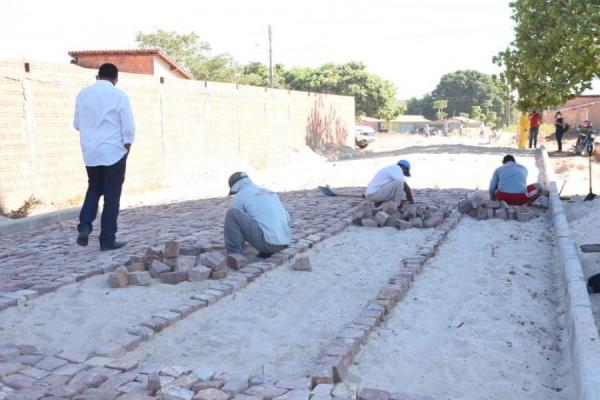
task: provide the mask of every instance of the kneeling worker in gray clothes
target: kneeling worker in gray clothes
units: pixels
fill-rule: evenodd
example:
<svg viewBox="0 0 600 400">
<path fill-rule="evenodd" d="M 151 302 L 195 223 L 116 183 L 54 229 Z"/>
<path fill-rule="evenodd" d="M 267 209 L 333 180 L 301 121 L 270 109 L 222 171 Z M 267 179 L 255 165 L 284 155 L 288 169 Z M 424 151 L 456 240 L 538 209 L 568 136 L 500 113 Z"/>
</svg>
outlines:
<svg viewBox="0 0 600 400">
<path fill-rule="evenodd" d="M 235 195 L 232 204 L 225 217 L 224 232 L 225 247 L 229 254 L 242 254 L 245 241 L 258 250 L 260 256 L 265 257 L 286 248 L 289 244 L 291 239 L 291 231 L 289 226 L 290 218 L 277 194 L 254 184 L 245 172 L 236 172 L 229 177 L 229 184 L 230 190 L 229 195 Z"/>
</svg>

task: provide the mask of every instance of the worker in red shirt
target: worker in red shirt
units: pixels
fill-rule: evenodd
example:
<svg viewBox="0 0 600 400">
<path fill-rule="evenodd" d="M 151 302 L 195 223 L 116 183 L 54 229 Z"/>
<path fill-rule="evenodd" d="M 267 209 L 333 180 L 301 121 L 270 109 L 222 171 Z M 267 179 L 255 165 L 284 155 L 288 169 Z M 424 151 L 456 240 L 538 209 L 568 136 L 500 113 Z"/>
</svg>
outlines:
<svg viewBox="0 0 600 400">
<path fill-rule="evenodd" d="M 534 148 L 537 148 L 537 138 L 539 131 L 539 127 L 541 124 L 542 116 L 534 109 L 529 116 L 529 124 L 530 128 L 529 129 L 529 148 L 532 148 L 532 143 Z"/>
</svg>

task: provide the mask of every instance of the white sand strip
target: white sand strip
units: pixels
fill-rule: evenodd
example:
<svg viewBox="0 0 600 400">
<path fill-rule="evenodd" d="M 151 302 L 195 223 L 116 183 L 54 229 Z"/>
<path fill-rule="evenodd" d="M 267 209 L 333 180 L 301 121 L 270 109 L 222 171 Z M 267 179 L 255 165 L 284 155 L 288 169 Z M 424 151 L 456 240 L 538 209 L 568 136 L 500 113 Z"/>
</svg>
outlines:
<svg viewBox="0 0 600 400">
<path fill-rule="evenodd" d="M 527 223 L 500 220 L 478 221 L 465 217 L 440 248 L 436 257 L 429 262 L 404 299 L 400 302 L 387 321 L 370 339 L 348 371 L 346 379 L 356 382 L 362 387 L 375 387 L 394 392 L 406 392 L 432 396 L 437 399 L 573 399 L 569 358 L 561 341 L 564 334 L 561 325 L 564 319 L 562 308 L 558 303 L 556 267 L 553 262 L 551 233 L 547 221 L 538 218 Z"/>
<path fill-rule="evenodd" d="M 313 272 L 293 271 L 287 264 L 270 272 L 239 292 L 177 323 L 127 355 L 125 359 L 171 365 L 182 365 L 188 367 L 206 367 L 218 371 L 245 373 L 264 373 L 270 376 L 301 376 L 310 368 L 322 349 L 377 293 L 400 264 L 402 258 L 412 256 L 428 231 L 415 229 L 400 231 L 390 228 L 367 228 L 351 227 L 342 233 L 319 243 L 305 254 L 310 256 Z"/>
<path fill-rule="evenodd" d="M 98 343 L 117 338 L 124 333 L 129 326 L 138 324 L 142 321 L 150 318 L 153 313 L 164 311 L 187 300 L 195 294 L 216 281 L 185 282 L 175 285 L 162 284 L 156 280 L 148 287 L 130 286 L 126 288 L 112 289 L 107 286 L 107 275 L 100 275 L 85 280 L 79 283 L 62 287 L 57 291 L 29 301 L 27 305 L 9 308 L 0 313 L 0 343 L 21 343 L 37 345 L 40 349 L 57 350 L 65 350 L 84 353 L 93 351 Z"/>
</svg>

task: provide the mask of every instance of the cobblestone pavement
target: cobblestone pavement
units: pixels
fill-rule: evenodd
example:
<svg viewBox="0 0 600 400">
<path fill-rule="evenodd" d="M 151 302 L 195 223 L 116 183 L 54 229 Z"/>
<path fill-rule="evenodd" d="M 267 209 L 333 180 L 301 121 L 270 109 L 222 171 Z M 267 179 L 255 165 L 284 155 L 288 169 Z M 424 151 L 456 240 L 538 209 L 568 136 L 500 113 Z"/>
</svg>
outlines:
<svg viewBox="0 0 600 400">
<path fill-rule="evenodd" d="M 29 296 L 50 292 L 63 285 L 100 273 L 106 272 L 121 264 L 132 255 L 141 253 L 146 247 L 163 245 L 168 240 L 177 240 L 184 246 L 223 247 L 223 218 L 230 204 L 230 198 L 217 198 L 136 208 L 122 211 L 119 220 L 120 228 L 117 239 L 127 241 L 128 245 L 122 249 L 100 253 L 97 238 L 99 228 L 97 222 L 88 247 L 80 247 L 75 244 L 77 220 L 53 223 L 41 229 L 14 234 L 0 238 L 0 295 L 23 290 L 31 290 L 36 292 L 23 292 Z M 309 191 L 282 193 L 281 197 L 293 220 L 292 232 L 295 240 L 317 231 L 326 229 L 333 224 L 350 215 L 349 208 L 362 202 L 358 190 L 353 190 L 357 197 L 344 197 L 328 198 L 316 191 Z"/>
<path fill-rule="evenodd" d="M 458 222 L 458 212 L 454 211 L 448 220 L 435 229 L 428 230 L 428 235 L 413 257 L 402 260 L 396 273 L 374 299 L 369 302 L 355 320 L 342 330 L 326 347 L 314 368 L 303 377 L 274 378 L 236 374 L 231 371 L 218 373 L 204 368 L 193 370 L 179 366 L 167 366 L 121 361 L 108 354 L 90 355 L 57 351 L 47 354 L 28 344 L 16 344 L 0 348 L 0 399 L 43 399 L 57 398 L 80 399 L 146 399 L 150 398 L 224 400 L 233 398 L 240 400 L 268 399 L 293 400 L 316 399 L 331 400 L 338 398 L 373 400 L 425 400 L 430 398 L 363 388 L 359 394 L 356 385 L 346 382 L 336 383 L 372 330 L 376 328 L 409 288 L 415 275 L 422 270 L 425 262 L 432 257 L 445 236 Z M 224 200 L 206 200 L 125 212 L 124 222 L 131 227 L 121 236 L 137 240 L 130 246 L 129 253 L 147 246 L 162 244 L 165 240 L 175 238 L 193 245 L 200 243 L 219 245 L 222 228 L 220 222 L 229 202 Z M 301 239 L 317 236 L 327 237 L 343 229 L 357 215 L 356 207 L 364 201 L 358 197 L 327 198 L 312 192 L 283 193 L 282 198 L 294 220 L 293 233 L 298 246 Z M 35 235 L 33 241 L 38 244 L 51 239 L 55 245 L 42 247 L 44 252 L 38 259 L 61 262 L 56 252 L 68 257 L 69 263 L 76 264 L 85 252 L 69 250 L 74 247 L 57 245 L 59 240 L 72 237 L 73 223 L 46 228 Z M 465 191 L 437 191 L 425 190 L 416 192 L 416 200 L 448 207 L 453 206 Z M 202 223 L 188 221 L 196 214 L 204 216 Z M 156 220 L 170 218 L 168 226 L 161 228 Z M 10 239 L 16 244 L 20 238 L 31 249 L 35 248 L 23 237 Z M 5 259 L 12 259 L 17 266 L 19 258 L 8 252 Z M 112 258 L 112 263 L 128 254 L 124 253 Z M 190 235 L 190 230 L 203 230 Z M 181 310 L 180 318 L 184 318 L 185 310 Z M 25 257 L 35 255 L 23 252 Z M 140 337 L 134 342 L 139 345 Z"/>
</svg>

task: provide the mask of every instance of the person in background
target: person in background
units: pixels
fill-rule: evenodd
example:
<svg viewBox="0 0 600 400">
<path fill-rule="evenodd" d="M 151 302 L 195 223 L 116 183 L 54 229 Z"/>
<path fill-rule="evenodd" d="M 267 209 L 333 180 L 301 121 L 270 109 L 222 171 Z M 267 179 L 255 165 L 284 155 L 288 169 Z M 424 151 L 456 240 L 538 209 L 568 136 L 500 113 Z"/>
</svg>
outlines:
<svg viewBox="0 0 600 400">
<path fill-rule="evenodd" d="M 406 182 L 406 177 L 410 177 L 410 165 L 409 161 L 402 159 L 395 164 L 387 166 L 378 171 L 369 183 L 366 190 L 365 196 L 368 200 L 373 201 L 376 205 L 388 201 L 393 201 L 399 205 L 405 197 L 412 204 L 414 201 L 410 187 Z"/>
<path fill-rule="evenodd" d="M 526 183 L 528 172 L 525 166 L 516 163 L 514 156 L 509 154 L 504 156 L 502 162 L 502 166 L 497 168 L 494 172 L 489 187 L 489 194 L 491 200 L 505 201 L 508 205 L 531 205 L 542 193 L 542 187 L 536 183 L 528 185 Z"/>
<path fill-rule="evenodd" d="M 116 242 L 117 225 L 122 187 L 125 178 L 126 161 L 135 137 L 135 124 L 128 96 L 122 91 L 115 87 L 118 80 L 118 69 L 114 64 L 106 63 L 99 67 L 96 83 L 81 90 L 75 100 L 74 127 L 80 134 L 80 142 L 88 179 L 88 186 L 83 205 L 80 212 L 76 243 L 81 246 L 87 246 L 93 223 L 97 215 L 100 196 L 104 196 L 104 205 L 101 218 L 101 230 L 99 238 L 101 251 L 113 250 L 123 247 L 125 242 Z"/>
<path fill-rule="evenodd" d="M 253 183 L 245 172 L 235 172 L 230 176 L 228 183 L 230 190 L 229 195 L 234 195 L 231 208 L 227 211 L 224 226 L 224 242 L 228 254 L 242 254 L 245 241 L 259 251 L 259 256 L 264 258 L 285 248 L 289 245 L 291 240 L 290 217 L 276 193 L 260 187 Z"/>
<path fill-rule="evenodd" d="M 537 138 L 539 131 L 539 126 L 540 128 L 542 118 L 535 108 L 529 116 L 529 146 L 527 147 L 532 148 L 537 148 Z"/>
<path fill-rule="evenodd" d="M 566 130 L 566 123 L 560 111 L 556 113 L 554 119 L 555 131 L 556 141 L 557 139 L 558 152 L 562 152 L 562 139 L 564 134 Z"/>
</svg>

